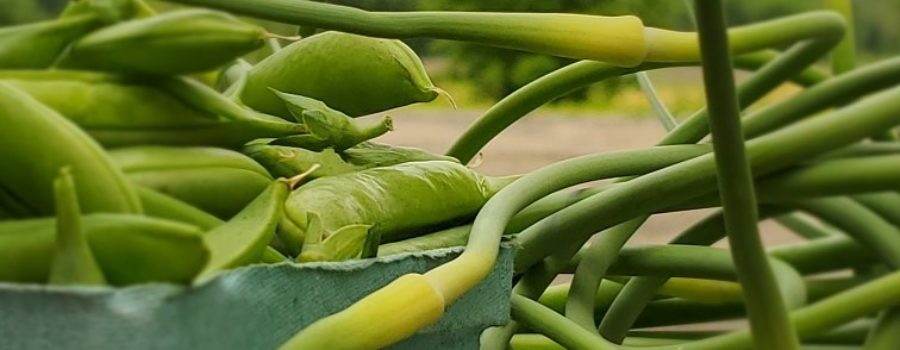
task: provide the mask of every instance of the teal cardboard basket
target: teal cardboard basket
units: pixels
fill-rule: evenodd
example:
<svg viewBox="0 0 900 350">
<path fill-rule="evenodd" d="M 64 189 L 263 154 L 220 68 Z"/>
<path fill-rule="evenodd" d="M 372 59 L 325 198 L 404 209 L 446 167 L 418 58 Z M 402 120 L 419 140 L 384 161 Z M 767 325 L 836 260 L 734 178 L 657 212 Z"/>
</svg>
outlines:
<svg viewBox="0 0 900 350">
<path fill-rule="evenodd" d="M 450 248 L 425 252 L 349 262 L 333 263 L 256 265 L 229 271 L 205 283 L 190 287 L 167 284 L 151 284 L 122 288 L 100 287 L 57 287 L 37 285 L 0 284 L 0 349 L 264 349 L 275 349 L 299 330 L 318 319 L 341 310 L 364 296 L 406 273 L 427 271 L 458 256 L 463 248 Z M 508 323 L 514 249 L 504 244 L 495 268 L 488 278 L 453 304 L 438 323 L 395 345 L 390 349 L 477 349 L 479 335 L 484 328 Z M 347 337 L 354 337 L 353 330 L 347 329 Z"/>
</svg>

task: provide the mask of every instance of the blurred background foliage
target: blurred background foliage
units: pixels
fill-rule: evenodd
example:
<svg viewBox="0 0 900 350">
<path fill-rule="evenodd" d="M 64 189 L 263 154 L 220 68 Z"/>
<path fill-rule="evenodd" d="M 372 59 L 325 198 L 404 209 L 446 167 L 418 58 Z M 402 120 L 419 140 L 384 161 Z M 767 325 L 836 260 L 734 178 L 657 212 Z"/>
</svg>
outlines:
<svg viewBox="0 0 900 350">
<path fill-rule="evenodd" d="M 538 55 L 457 42 L 438 40 L 412 39 L 407 41 L 425 60 L 430 70 L 447 90 L 462 91 L 477 103 L 491 103 L 533 80 L 547 73 L 572 62 L 568 59 Z M 680 30 L 692 30 L 692 21 L 685 0 L 603 0 L 496 0 L 492 1 L 474 0 L 326 0 L 328 2 L 377 11 L 403 11 L 426 10 L 459 11 L 540 12 L 565 12 L 614 16 L 632 14 L 639 16 L 647 25 Z M 900 52 L 900 1 L 878 0 L 874 1 L 856 0 L 855 5 L 857 46 L 861 53 L 860 62 L 864 62 Z M 821 0 L 794 1 L 778 0 L 730 1 L 727 7 L 730 24 L 743 24 L 823 7 Z M 51 17 L 60 10 L 66 0 L 2 0 L 5 5 L 0 13 L 0 25 L 12 23 L 24 23 Z M 577 103 L 589 98 L 594 105 L 603 105 L 605 99 L 620 98 L 621 92 L 633 89 L 636 85 L 631 77 L 612 80 L 566 97 L 562 103 Z M 286 31 L 288 27 L 269 24 L 273 31 Z"/>
</svg>

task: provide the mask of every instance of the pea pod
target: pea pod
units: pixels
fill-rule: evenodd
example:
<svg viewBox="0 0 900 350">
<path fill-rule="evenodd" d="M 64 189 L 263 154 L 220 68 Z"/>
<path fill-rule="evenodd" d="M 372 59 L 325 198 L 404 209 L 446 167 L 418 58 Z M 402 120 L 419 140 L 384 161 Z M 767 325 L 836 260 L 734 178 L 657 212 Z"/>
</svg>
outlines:
<svg viewBox="0 0 900 350">
<path fill-rule="evenodd" d="M 50 67 L 61 55 L 70 44 L 80 37 L 99 27 L 102 23 L 97 17 L 90 15 L 82 15 L 66 18 L 55 19 L 34 23 L 0 28 L 0 69 L 38 69 Z"/>
<path fill-rule="evenodd" d="M 284 202 L 294 183 L 284 179 L 279 179 L 273 183 L 232 219 L 208 232 L 204 238 L 211 251 L 210 260 L 200 275 L 200 279 L 208 277 L 222 270 L 252 263 L 260 259 L 274 235 L 275 229 L 282 215 Z"/>
<path fill-rule="evenodd" d="M 138 0 L 77 0 L 68 2 L 60 17 L 63 18 L 86 15 L 90 15 L 94 16 L 108 24 L 126 20 L 138 15 L 144 14 L 147 9 L 147 5 Z"/>
<path fill-rule="evenodd" d="M 77 195 L 70 168 L 62 168 L 59 176 L 53 183 L 56 202 L 56 247 L 52 260 L 49 276 L 49 283 L 62 285 L 75 284 L 102 285 L 106 284 L 105 278 L 92 253 L 82 230 L 81 217 Z"/>
<path fill-rule="evenodd" d="M 194 147 L 184 148 L 153 146 L 143 146 L 111 150 L 109 154 L 114 163 L 119 166 L 131 182 L 160 192 L 185 202 L 221 218 L 229 218 L 240 211 L 266 188 L 273 180 L 266 170 L 251 159 L 237 152 L 223 149 L 204 147 Z"/>
<path fill-rule="evenodd" d="M 34 209 L 27 206 L 23 201 L 12 194 L 12 192 L 6 189 L 0 183 L 0 211 L 2 211 L 7 218 L 24 218 L 33 216 L 38 212 Z"/>
<path fill-rule="evenodd" d="M 482 176 L 458 163 L 441 161 L 407 163 L 316 179 L 298 188 L 288 197 L 285 210 L 287 217 L 305 233 L 307 243 L 321 237 L 329 237 L 340 230 L 357 225 L 371 226 L 367 231 L 379 234 L 382 241 L 389 242 L 450 225 L 469 218 L 477 212 L 490 196 L 511 180 L 511 178 L 490 178 Z M 309 219 L 314 217 L 318 224 L 312 226 Z"/>
<path fill-rule="evenodd" d="M 150 282 L 162 282 L 189 283 L 207 262 L 209 252 L 203 242 L 201 229 L 190 225 L 137 215 L 115 214 L 87 214 L 82 219 L 84 234 L 93 253 L 108 282 L 114 285 L 125 285 Z M 47 281 L 54 249 L 56 218 L 41 218 L 24 220 L 0 222 L 0 281 L 41 283 Z"/>
<path fill-rule="evenodd" d="M 347 149 L 367 140 L 380 136 L 392 130 L 393 126 L 391 118 L 386 116 L 375 123 L 366 124 L 355 120 L 345 114 L 331 108 L 320 101 L 303 96 L 283 93 L 275 91 L 278 97 L 284 101 L 289 111 L 294 118 L 305 125 L 308 132 L 307 134 L 290 136 L 277 139 L 271 142 L 272 144 L 293 146 L 316 151 L 331 148 L 338 151 Z"/>
<path fill-rule="evenodd" d="M 60 63 L 61 67 L 73 67 L 129 74 L 162 75 L 180 75 L 213 70 L 262 46 L 267 35 L 261 27 L 246 23 L 224 12 L 201 9 L 171 11 L 155 16 L 123 22 L 96 31 L 75 42 Z"/>
<path fill-rule="evenodd" d="M 272 264 L 285 262 L 290 260 L 275 249 L 270 247 L 266 247 L 263 252 L 262 256 L 260 257 L 259 262 L 267 264 Z"/>
<path fill-rule="evenodd" d="M 222 224 L 222 220 L 204 211 L 178 199 L 148 188 L 141 186 L 135 186 L 136 191 L 140 199 L 146 215 L 185 223 L 194 225 L 204 230 L 210 230 Z"/>
<path fill-rule="evenodd" d="M 364 142 L 339 153 L 329 148 L 316 152 L 301 148 L 266 144 L 259 144 L 249 145 L 244 148 L 243 152 L 263 166 L 274 176 L 289 177 L 307 171 L 315 164 L 320 164 L 319 168 L 311 174 L 310 178 L 336 175 L 378 167 L 389 166 L 403 163 L 434 160 L 458 162 L 455 158 L 438 155 L 416 148 L 390 145 L 371 142 Z"/>
<path fill-rule="evenodd" d="M 264 113 L 290 118 L 290 113 L 283 103 L 271 89 L 321 100 L 327 105 L 352 117 L 375 113 L 418 102 L 434 101 L 441 90 L 435 87 L 428 76 L 421 61 L 410 48 L 398 40 L 380 39 L 338 32 L 324 32 L 293 43 L 255 65 L 249 72 L 238 96 L 244 104 Z"/>
<path fill-rule="evenodd" d="M 450 228 L 419 236 L 399 241 L 381 245 L 378 250 L 378 256 L 385 256 L 405 253 L 418 252 L 428 250 L 452 247 L 458 247 L 465 246 L 471 230 L 471 225 L 464 225 Z"/>
<path fill-rule="evenodd" d="M 0 83 L 0 138 L 0 156 L 3 160 L 0 166 L 0 185 L 39 214 L 50 214 L 54 212 L 52 183 L 59 169 L 64 166 L 71 166 L 73 175 L 81 180 L 75 185 L 78 192 L 91 194 L 80 199 L 82 210 L 86 213 L 104 212 L 119 213 L 141 213 L 141 206 L 136 194 L 123 175 L 98 144 L 71 122 L 23 92 L 7 84 Z"/>
<path fill-rule="evenodd" d="M 171 79 L 135 81 L 111 75 L 73 71 L 1 71 L 0 79 L 26 92 L 74 122 L 106 147 L 120 147 L 134 145 L 208 145 L 228 147 L 237 147 L 258 138 L 287 136 L 305 132 L 304 126 L 276 118 L 259 115 L 236 105 L 208 88 L 179 79 Z"/>
</svg>

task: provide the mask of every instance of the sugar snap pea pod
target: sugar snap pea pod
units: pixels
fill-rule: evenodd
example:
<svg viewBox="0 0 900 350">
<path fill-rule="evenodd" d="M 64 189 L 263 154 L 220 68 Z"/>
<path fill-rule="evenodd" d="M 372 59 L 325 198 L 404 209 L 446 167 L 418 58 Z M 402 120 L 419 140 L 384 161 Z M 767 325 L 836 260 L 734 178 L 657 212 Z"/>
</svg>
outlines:
<svg viewBox="0 0 900 350">
<path fill-rule="evenodd" d="M 31 208 L 25 203 L 0 184 L 0 211 L 3 211 L 7 218 L 23 218 L 35 216 L 38 211 L 33 208 Z"/>
<path fill-rule="evenodd" d="M 283 92 L 306 96 L 322 101 L 329 106 L 352 117 L 375 113 L 418 102 L 433 101 L 441 91 L 433 85 L 420 60 L 412 50 L 399 40 L 380 39 L 338 32 L 325 32 L 304 39 L 291 44 L 260 62 L 248 72 L 245 83 L 238 95 L 240 100 L 248 106 L 265 113 L 290 118 L 290 114 L 284 104 L 269 88 Z"/>
<path fill-rule="evenodd" d="M 90 15 L 68 17 L 21 25 L 0 28 L 0 69 L 38 69 L 50 67 L 73 41 L 99 27 L 102 23 L 97 17 Z"/>
<path fill-rule="evenodd" d="M 38 214 L 48 214 L 54 213 L 52 183 L 60 166 L 72 166 L 73 175 L 79 179 L 75 189 L 82 193 L 91 193 L 80 200 L 82 210 L 86 213 L 104 212 L 119 213 L 141 213 L 140 203 L 133 189 L 127 182 L 123 174 L 112 162 L 100 146 L 76 126 L 57 113 L 26 94 L 7 84 L 0 83 L 0 136 L 0 156 L 3 160 L 0 166 L 0 184 L 29 207 L 34 208 Z"/>
<path fill-rule="evenodd" d="M 221 96 L 215 97 L 214 92 L 199 90 L 198 84 L 188 84 L 173 78 L 167 83 L 149 84 L 145 81 L 133 81 L 111 75 L 73 71 L 0 71 L 0 79 L 24 91 L 74 122 L 106 147 L 120 147 L 134 145 L 207 145 L 229 147 L 238 147 L 257 138 L 286 136 L 304 132 L 302 125 L 245 111 L 239 111 L 240 107 L 223 100 Z M 189 96 L 193 97 L 190 104 L 183 102 Z M 208 107 L 216 110 L 204 110 Z"/>
<path fill-rule="evenodd" d="M 281 244 L 283 249 L 282 252 L 293 257 L 299 256 L 301 252 L 305 239 L 305 232 L 295 225 L 286 215 L 282 215 L 276 230 L 276 237 Z"/>
<path fill-rule="evenodd" d="M 78 199 L 70 168 L 64 167 L 53 184 L 56 203 L 56 248 L 53 255 L 49 275 L 49 283 L 60 285 L 78 284 L 85 285 L 102 285 L 106 284 L 105 278 L 102 271 L 92 253 L 83 232 L 81 221 L 81 213 L 79 208 Z"/>
<path fill-rule="evenodd" d="M 261 257 L 260 256 L 259 262 L 267 264 L 271 264 L 285 262 L 290 260 L 275 249 L 267 246 L 264 250 Z"/>
<path fill-rule="evenodd" d="M 200 279 L 208 278 L 219 271 L 252 263 L 258 261 L 272 238 L 283 211 L 284 202 L 292 187 L 299 179 L 295 178 L 291 180 L 279 179 L 273 183 L 232 219 L 208 232 L 204 238 L 211 251 L 210 260 L 200 275 Z"/>
<path fill-rule="evenodd" d="M 443 248 L 461 246 L 465 246 L 471 230 L 471 225 L 462 225 L 411 238 L 381 245 L 378 250 L 378 256 L 384 256 Z"/>
<path fill-rule="evenodd" d="M 190 204 L 221 218 L 229 218 L 241 210 L 266 188 L 271 183 L 272 179 L 266 170 L 251 159 L 237 152 L 224 149 L 205 147 L 185 147 L 139 146 L 113 150 L 108 153 L 114 163 L 119 166 L 131 182 L 160 192 Z"/>
<path fill-rule="evenodd" d="M 316 151 L 331 148 L 338 151 L 347 149 L 367 140 L 380 136 L 392 130 L 393 126 L 391 118 L 387 116 L 383 117 L 376 123 L 365 123 L 357 121 L 343 113 L 329 107 L 322 102 L 305 96 L 288 94 L 276 91 L 276 95 L 283 100 L 289 111 L 294 118 L 305 125 L 308 130 L 308 134 L 290 136 L 277 139 L 270 144 L 294 146 Z"/>
<path fill-rule="evenodd" d="M 417 148 L 396 146 L 372 142 L 364 142 L 342 152 L 336 152 L 330 148 L 317 152 L 301 148 L 266 144 L 256 144 L 245 147 L 243 152 L 265 167 L 274 176 L 288 177 L 308 170 L 313 164 L 319 164 L 320 168 L 311 174 L 310 178 L 329 176 L 358 171 L 378 167 L 389 166 L 403 163 L 433 160 L 458 162 L 455 158 L 434 154 Z"/>
<path fill-rule="evenodd" d="M 202 239 L 202 231 L 194 226 L 161 219 L 129 214 L 89 214 L 82 217 L 82 228 L 90 247 L 108 282 L 114 285 L 125 285 L 150 282 L 163 282 L 186 283 L 191 281 L 206 263 L 209 253 Z M 55 242 L 55 218 L 40 218 L 34 219 L 0 222 L 0 281 L 44 283 L 48 279 Z"/>
<path fill-rule="evenodd" d="M 241 21 L 227 13 L 202 9 L 190 9 L 173 11 L 150 17 L 123 22 L 98 30 L 78 40 L 61 60 L 60 66 L 83 68 L 129 74 L 164 75 L 180 75 L 213 70 L 262 46 L 267 35 L 263 28 Z"/>
<path fill-rule="evenodd" d="M 458 163 L 441 161 L 406 163 L 316 179 L 293 191 L 287 201 L 285 210 L 287 217 L 305 233 L 307 242 L 315 241 L 316 237 L 327 237 L 343 228 L 356 225 L 372 226 L 368 230 L 378 232 L 384 242 L 396 241 L 419 232 L 427 232 L 470 217 L 476 213 L 490 196 L 511 180 L 510 178 L 490 178 L 482 176 Z M 320 225 L 310 225 L 310 217 L 317 217 Z"/>
<path fill-rule="evenodd" d="M 91 15 L 95 16 L 107 24 L 126 20 L 138 15 L 147 13 L 147 5 L 136 0 L 77 0 L 75 1 L 70 1 L 64 9 L 60 17 L 63 18 L 85 15 Z"/>
<path fill-rule="evenodd" d="M 204 230 L 210 230 L 224 223 L 222 220 L 206 212 L 187 203 L 170 196 L 142 186 L 135 186 L 135 189 L 141 201 L 145 214 L 149 216 L 187 223 L 194 225 Z"/>
</svg>

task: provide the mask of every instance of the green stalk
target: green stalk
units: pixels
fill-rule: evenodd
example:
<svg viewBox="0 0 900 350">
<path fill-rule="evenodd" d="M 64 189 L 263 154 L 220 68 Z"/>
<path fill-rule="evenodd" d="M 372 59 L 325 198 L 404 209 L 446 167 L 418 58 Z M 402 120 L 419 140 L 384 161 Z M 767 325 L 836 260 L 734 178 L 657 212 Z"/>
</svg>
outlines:
<svg viewBox="0 0 900 350">
<path fill-rule="evenodd" d="M 847 236 L 841 235 L 836 235 L 831 237 L 822 238 L 807 242 L 781 245 L 769 249 L 769 255 L 784 261 L 792 266 L 804 275 L 830 272 L 870 265 L 876 261 L 869 253 L 868 249 Z"/>
<path fill-rule="evenodd" d="M 856 64 L 856 55 L 855 40 L 854 19 L 852 5 L 852 0 L 825 0 L 826 7 L 841 14 L 841 15 L 847 23 L 847 33 L 836 48 L 832 51 L 831 58 L 831 62 L 832 74 L 837 75 L 852 70 Z"/>
<path fill-rule="evenodd" d="M 816 239 L 828 237 L 840 234 L 839 233 L 812 222 L 797 213 L 791 213 L 778 216 L 774 218 L 776 222 L 803 238 L 808 239 Z"/>
<path fill-rule="evenodd" d="M 756 70 L 774 59 L 782 53 L 775 50 L 763 50 L 755 52 L 741 55 L 734 57 L 734 63 L 737 68 L 748 70 Z M 815 66 L 811 66 L 793 76 L 791 80 L 800 86 L 807 87 L 817 84 L 829 78 L 830 74 L 826 71 Z"/>
<path fill-rule="evenodd" d="M 667 132 L 670 131 L 676 127 L 678 123 L 659 96 L 654 87 L 652 82 L 646 72 L 637 72 L 635 76 L 640 88 L 649 101 L 654 113 Z"/>
<path fill-rule="evenodd" d="M 595 236 L 590 245 L 585 251 L 584 257 L 575 272 L 575 277 L 571 283 L 570 296 L 565 307 L 565 316 L 577 324 L 593 333 L 598 334 L 595 325 L 594 313 L 595 293 L 603 278 L 607 275 L 607 270 L 614 262 L 621 248 L 645 220 L 630 220 L 606 230 Z"/>
<path fill-rule="evenodd" d="M 900 194 L 893 192 L 884 192 L 880 193 L 873 193 L 854 196 L 854 200 L 865 206 L 893 224 L 894 225 L 900 227 Z"/>
<path fill-rule="evenodd" d="M 715 181 L 715 161 L 709 154 L 686 161 L 615 186 L 578 202 L 550 216 L 519 234 L 521 248 L 516 258 L 519 271 L 553 253 L 562 241 L 577 240 L 584 241 L 590 234 L 619 223 L 640 214 L 652 212 L 712 191 L 710 183 Z M 900 123 L 900 114 L 894 112 L 900 108 L 900 88 L 894 88 L 834 111 L 812 118 L 806 119 L 748 142 L 747 149 L 755 174 L 762 175 L 783 168 L 800 160 L 843 147 L 885 128 Z M 558 232 L 564 232 L 569 239 L 560 240 Z M 782 111 L 781 117 L 788 117 L 793 113 Z M 473 236 L 481 235 L 480 231 L 473 229 Z"/>
<path fill-rule="evenodd" d="M 799 103 L 789 103 L 793 100 L 782 103 L 780 108 L 771 108 L 747 118 L 746 123 L 750 126 L 757 126 L 750 134 L 759 134 L 768 129 L 773 129 L 807 113 L 813 113 L 838 100 L 854 98 L 869 91 L 892 85 L 899 77 L 900 59 L 895 61 L 871 66 L 857 72 L 833 79 L 811 89 L 798 97 Z M 495 344 L 505 345 L 516 327 L 514 321 L 500 330 L 491 329 L 483 335 L 482 340 Z M 541 201 L 544 206 L 557 208 L 551 211 L 555 212 L 600 191 L 586 191 L 575 198 L 571 196 L 553 196 L 552 204 L 545 200 Z M 535 280 L 549 282 L 555 274 L 547 271 L 547 266 L 552 265 L 544 262 L 541 268 L 535 270 L 539 275 L 533 279 L 528 278 L 532 271 L 527 272 L 522 282 L 530 281 L 528 290 L 536 290 L 547 286 L 532 282 Z M 530 209 L 525 209 L 520 215 L 533 216 L 544 212 L 524 214 Z M 612 318 L 609 324 L 620 325 L 619 318 Z M 656 287 L 650 289 L 651 294 Z M 604 333 L 606 337 L 612 333 Z M 638 301 L 639 306 L 644 304 Z M 503 340 L 504 335 L 507 340 Z"/>
<path fill-rule="evenodd" d="M 748 292 L 744 294 L 748 315 L 756 346 L 768 349 L 799 349 L 799 340 L 788 320 L 786 307 L 778 292 L 778 286 L 767 260 L 757 225 L 758 215 L 752 176 L 743 140 L 738 102 L 735 90 L 725 22 L 721 1 L 715 0 L 695 0 L 696 13 L 703 67 L 703 75 L 709 113 L 709 123 L 715 155 L 718 184 L 730 246 L 740 285 Z"/>
<path fill-rule="evenodd" d="M 752 349 L 754 340 L 750 332 L 745 330 L 732 332 L 692 342 L 673 345 L 642 347 L 618 346 L 595 336 L 552 310 L 536 302 L 524 297 L 514 295 L 511 303 L 513 315 L 524 322 L 532 329 L 544 334 L 567 348 L 609 350 L 615 349 L 678 350 Z M 810 337 L 882 309 L 900 305 L 900 299 L 887 291 L 900 289 L 900 271 L 888 275 L 831 296 L 820 301 L 789 313 L 791 324 L 796 328 L 800 337 Z"/>
</svg>

